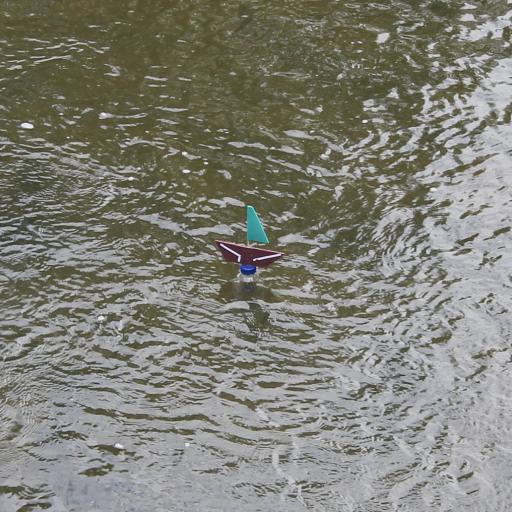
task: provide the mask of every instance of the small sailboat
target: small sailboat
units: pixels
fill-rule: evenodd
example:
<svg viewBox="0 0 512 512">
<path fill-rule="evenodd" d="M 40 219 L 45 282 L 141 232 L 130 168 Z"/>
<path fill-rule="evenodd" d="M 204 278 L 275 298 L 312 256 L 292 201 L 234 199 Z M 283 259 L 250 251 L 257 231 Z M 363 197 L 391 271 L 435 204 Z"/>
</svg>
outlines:
<svg viewBox="0 0 512 512">
<path fill-rule="evenodd" d="M 256 242 L 268 244 L 269 241 L 262 224 L 255 210 L 252 206 L 246 206 L 247 224 L 247 245 L 238 244 L 226 241 L 219 240 L 215 240 L 215 243 L 219 249 L 225 260 L 239 264 L 242 274 L 254 274 L 256 271 L 256 267 L 267 267 L 283 256 L 283 253 L 251 246 L 249 242 Z"/>
</svg>

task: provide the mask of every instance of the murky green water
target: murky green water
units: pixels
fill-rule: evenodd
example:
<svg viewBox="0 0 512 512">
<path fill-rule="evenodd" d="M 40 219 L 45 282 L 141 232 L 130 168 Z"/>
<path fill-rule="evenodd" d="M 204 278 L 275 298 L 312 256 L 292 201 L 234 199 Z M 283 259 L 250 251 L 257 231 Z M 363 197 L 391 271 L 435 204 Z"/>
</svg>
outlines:
<svg viewBox="0 0 512 512">
<path fill-rule="evenodd" d="M 110 512 L 133 511 L 507 511 L 512 504 L 511 293 L 512 6 L 510 1 L 275 2 L 29 0 L 0 2 L 0 511 Z M 260 274 L 259 292 L 248 296 L 235 291 L 236 267 L 221 261 L 212 243 L 215 238 L 243 241 L 243 204 L 254 204 L 266 223 L 273 248 L 286 252 L 286 259 Z"/>
</svg>

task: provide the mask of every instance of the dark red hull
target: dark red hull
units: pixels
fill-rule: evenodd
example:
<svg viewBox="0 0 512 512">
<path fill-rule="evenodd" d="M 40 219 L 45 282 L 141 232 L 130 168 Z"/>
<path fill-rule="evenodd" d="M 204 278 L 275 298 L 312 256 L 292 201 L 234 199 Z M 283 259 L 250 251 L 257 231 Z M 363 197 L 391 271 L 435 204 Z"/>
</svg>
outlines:
<svg viewBox="0 0 512 512">
<path fill-rule="evenodd" d="M 253 265 L 259 267 L 265 267 L 269 266 L 274 262 L 283 256 L 283 253 L 248 246 L 224 241 L 216 240 L 215 242 L 222 254 L 225 260 L 235 263 L 247 265 Z"/>
</svg>

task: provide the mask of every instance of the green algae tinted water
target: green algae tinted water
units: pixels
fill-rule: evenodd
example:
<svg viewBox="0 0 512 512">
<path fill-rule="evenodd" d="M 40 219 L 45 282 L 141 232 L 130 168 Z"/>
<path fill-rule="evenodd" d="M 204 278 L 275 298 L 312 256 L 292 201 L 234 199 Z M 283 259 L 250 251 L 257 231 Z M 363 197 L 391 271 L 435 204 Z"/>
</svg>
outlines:
<svg viewBox="0 0 512 512">
<path fill-rule="evenodd" d="M 511 505 L 511 304 L 512 8 L 510 1 L 268 2 L 163 1 L 27 1 L 0 1 L 0 506 L 1 512 L 338 511 L 345 512 L 430 511 L 507 511 Z M 285 252 L 285 258 L 260 274 L 257 291 L 246 293 L 234 284 L 237 267 L 222 261 L 212 245 L 215 238 L 244 242 L 244 204 L 253 204 L 264 221 L 273 249 Z"/>
</svg>

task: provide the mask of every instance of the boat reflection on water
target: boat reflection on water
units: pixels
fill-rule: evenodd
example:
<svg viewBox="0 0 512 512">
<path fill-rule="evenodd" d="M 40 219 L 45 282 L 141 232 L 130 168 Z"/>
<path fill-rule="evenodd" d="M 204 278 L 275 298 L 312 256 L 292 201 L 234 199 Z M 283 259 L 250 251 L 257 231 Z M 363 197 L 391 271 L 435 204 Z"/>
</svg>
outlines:
<svg viewBox="0 0 512 512">
<path fill-rule="evenodd" d="M 236 315 L 241 323 L 239 327 L 245 332 L 239 332 L 240 336 L 257 341 L 262 333 L 267 331 L 271 325 L 271 316 L 269 303 L 275 303 L 280 301 L 281 299 L 261 283 L 254 280 L 246 280 L 238 278 L 223 284 L 219 292 L 218 298 L 219 302 L 225 303 L 228 310 Z"/>
<path fill-rule="evenodd" d="M 230 281 L 223 284 L 220 289 L 218 299 L 224 302 L 241 301 L 250 301 L 259 300 L 271 303 L 278 302 L 281 300 L 272 291 L 272 290 L 264 286 L 264 284 L 253 276 L 240 275 L 236 280 Z"/>
</svg>

